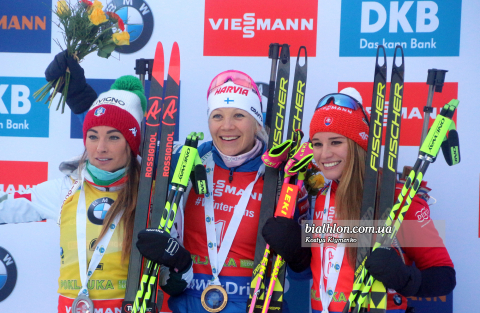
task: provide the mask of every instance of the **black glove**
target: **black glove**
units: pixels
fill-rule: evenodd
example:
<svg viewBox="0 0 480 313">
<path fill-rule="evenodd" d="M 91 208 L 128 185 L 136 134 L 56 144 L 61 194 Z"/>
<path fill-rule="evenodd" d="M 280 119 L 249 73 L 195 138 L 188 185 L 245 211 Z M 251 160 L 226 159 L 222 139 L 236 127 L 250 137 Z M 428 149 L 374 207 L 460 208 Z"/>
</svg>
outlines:
<svg viewBox="0 0 480 313">
<path fill-rule="evenodd" d="M 142 255 L 148 259 L 173 269 L 177 272 L 182 272 L 189 268 L 192 262 L 191 255 L 176 239 L 171 237 L 168 233 L 162 230 L 150 228 L 139 232 L 138 236 L 137 247 Z"/>
<path fill-rule="evenodd" d="M 97 97 L 97 94 L 90 85 L 87 84 L 83 68 L 78 63 L 72 56 L 69 56 L 66 50 L 55 56 L 54 60 L 49 65 L 45 71 L 45 76 L 47 81 L 51 81 L 59 78 L 65 75 L 68 66 L 70 73 L 70 79 L 66 102 L 74 114 L 80 114 L 88 110 Z M 59 90 L 60 91 L 64 90 L 62 85 Z"/>
<path fill-rule="evenodd" d="M 289 265 L 292 270 L 296 272 L 300 272 L 308 268 L 310 264 L 311 254 L 311 249 L 307 247 L 303 248 L 301 245 L 302 236 L 301 234 L 302 230 L 299 224 L 295 220 L 282 217 L 272 217 L 267 220 L 262 230 L 262 234 L 265 240 L 275 252 L 281 256 Z"/>
<path fill-rule="evenodd" d="M 383 283 L 386 288 L 394 289 L 399 293 L 406 297 L 415 295 L 421 286 L 422 280 L 422 275 L 419 269 L 414 266 L 409 266 L 405 265 L 395 249 L 387 248 L 376 248 L 367 259 L 365 265 L 366 268 L 375 279 Z"/>
</svg>

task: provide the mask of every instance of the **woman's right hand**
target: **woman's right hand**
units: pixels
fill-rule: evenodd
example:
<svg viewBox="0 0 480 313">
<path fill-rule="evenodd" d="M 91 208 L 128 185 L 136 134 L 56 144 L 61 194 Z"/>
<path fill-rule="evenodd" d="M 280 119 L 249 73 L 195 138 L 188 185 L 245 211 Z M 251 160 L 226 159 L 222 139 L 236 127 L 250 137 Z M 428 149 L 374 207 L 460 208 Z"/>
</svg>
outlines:
<svg viewBox="0 0 480 313">
<path fill-rule="evenodd" d="M 164 265 L 178 272 L 182 272 L 191 266 L 191 253 L 183 247 L 178 241 L 177 239 L 170 237 L 170 234 L 162 230 L 151 228 L 139 232 L 138 236 L 137 247 L 142 255 L 146 258 L 157 263 Z"/>
<path fill-rule="evenodd" d="M 311 252 L 310 248 L 304 248 L 301 246 L 302 240 L 302 236 L 301 234 L 302 230 L 299 224 L 295 220 L 283 217 L 272 217 L 267 220 L 262 230 L 262 234 L 265 240 L 275 252 L 283 258 L 295 272 L 300 272 L 308 268 L 310 264 Z"/>
<path fill-rule="evenodd" d="M 93 103 L 97 99 L 97 94 L 90 85 L 87 84 L 83 68 L 79 64 L 73 57 L 68 55 L 66 49 L 65 51 L 58 53 L 45 71 L 45 77 L 47 81 L 52 81 L 64 76 L 68 68 L 70 75 L 70 80 L 66 100 L 66 102 L 74 114 L 80 114 L 88 110 Z M 61 92 L 63 89 L 63 85 L 58 91 Z"/>
</svg>

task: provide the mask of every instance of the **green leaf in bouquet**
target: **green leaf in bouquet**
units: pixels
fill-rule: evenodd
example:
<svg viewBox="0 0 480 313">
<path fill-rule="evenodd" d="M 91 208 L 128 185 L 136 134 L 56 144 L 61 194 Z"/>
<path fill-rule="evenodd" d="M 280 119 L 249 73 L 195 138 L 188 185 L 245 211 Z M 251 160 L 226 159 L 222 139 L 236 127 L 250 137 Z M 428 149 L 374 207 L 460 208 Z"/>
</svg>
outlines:
<svg viewBox="0 0 480 313">
<path fill-rule="evenodd" d="M 99 47 L 97 55 L 100 57 L 107 58 L 109 57 L 114 50 L 116 46 L 113 42 L 105 45 L 100 43 L 98 45 Z"/>
</svg>

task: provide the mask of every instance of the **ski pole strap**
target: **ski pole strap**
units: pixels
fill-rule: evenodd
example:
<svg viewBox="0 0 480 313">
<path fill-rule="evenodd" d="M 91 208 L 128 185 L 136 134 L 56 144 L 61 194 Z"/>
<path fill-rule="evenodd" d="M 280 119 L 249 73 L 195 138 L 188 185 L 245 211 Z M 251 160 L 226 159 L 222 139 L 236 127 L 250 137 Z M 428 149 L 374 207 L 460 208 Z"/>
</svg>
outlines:
<svg viewBox="0 0 480 313">
<path fill-rule="evenodd" d="M 271 148 L 265 152 L 262 156 L 262 160 L 266 166 L 274 168 L 279 168 L 283 162 L 285 162 L 288 158 L 289 153 L 291 149 L 293 141 L 291 140 L 286 140 L 280 144 Z"/>
<path fill-rule="evenodd" d="M 451 119 L 457 107 L 458 107 L 459 101 L 455 99 L 453 99 L 441 109 L 441 113 L 437 116 L 420 149 L 421 152 L 433 158 L 437 156 L 444 139 L 450 129 L 452 121 Z"/>
<path fill-rule="evenodd" d="M 460 153 L 458 133 L 455 127 L 455 125 L 452 121 L 448 134 L 445 138 L 441 146 L 443 154 L 448 165 L 450 166 L 458 164 L 460 161 Z"/>
<path fill-rule="evenodd" d="M 311 143 L 303 143 L 296 152 L 287 162 L 285 166 L 285 177 L 294 175 L 302 171 L 306 168 L 313 158 L 313 148 Z"/>
</svg>

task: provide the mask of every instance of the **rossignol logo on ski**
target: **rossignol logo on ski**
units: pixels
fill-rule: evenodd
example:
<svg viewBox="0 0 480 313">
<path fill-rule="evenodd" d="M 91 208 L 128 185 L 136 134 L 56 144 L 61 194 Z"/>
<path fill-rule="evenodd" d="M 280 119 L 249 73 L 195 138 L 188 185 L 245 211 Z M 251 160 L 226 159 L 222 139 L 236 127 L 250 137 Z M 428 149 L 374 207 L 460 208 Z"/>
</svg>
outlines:
<svg viewBox="0 0 480 313">
<path fill-rule="evenodd" d="M 167 143 L 165 155 L 164 159 L 163 174 L 164 177 L 168 177 L 169 175 L 170 166 L 171 162 L 171 157 L 173 145 L 174 137 L 174 132 L 170 133 L 169 133 L 167 137 Z"/>
<path fill-rule="evenodd" d="M 6 250 L 0 246 L 0 302 L 6 299 L 12 292 L 16 284 L 17 278 L 17 269 L 15 261 L 11 254 Z"/>
<path fill-rule="evenodd" d="M 152 176 L 153 171 L 154 161 L 156 146 L 157 136 L 157 132 L 154 132 L 156 133 L 150 135 L 148 146 L 147 164 L 146 165 L 145 177 L 151 178 Z"/>
<path fill-rule="evenodd" d="M 278 98 L 278 103 L 279 109 L 277 114 L 276 115 L 275 129 L 274 138 L 274 145 L 277 145 L 281 143 L 283 135 L 283 128 L 285 108 L 287 95 L 287 91 L 285 87 L 286 86 L 288 86 L 288 79 L 286 79 L 282 77 L 280 80 L 280 86 Z"/>
<path fill-rule="evenodd" d="M 177 124 L 174 117 L 177 110 L 176 104 L 178 100 L 178 97 L 174 96 L 169 96 L 171 97 L 166 97 L 165 101 L 167 101 L 168 100 L 165 111 L 163 115 L 163 119 L 162 123 L 169 126 L 173 126 Z"/>
<path fill-rule="evenodd" d="M 302 45 L 306 46 L 311 56 L 316 56 L 316 45 L 318 1 L 314 0 L 294 2 L 287 0 L 265 0 L 261 2 L 250 0 L 243 0 L 240 5 L 230 6 L 219 0 L 205 0 L 204 35 L 204 56 L 265 56 L 265 48 L 271 43 L 272 37 L 278 42 L 288 42 L 295 51 Z M 217 44 L 222 41 L 222 45 Z"/>
<path fill-rule="evenodd" d="M 161 107 L 159 107 L 159 101 L 161 104 L 162 99 L 161 97 L 150 97 L 150 99 L 155 98 L 155 100 L 146 115 L 146 124 L 149 126 L 159 126 L 160 124 L 160 118 L 159 114 L 161 111 Z M 156 123 L 153 122 L 155 121 Z"/>
<path fill-rule="evenodd" d="M 116 46 L 115 51 L 122 53 L 128 54 L 136 52 L 143 48 L 149 41 L 153 32 L 154 24 L 153 14 L 147 2 L 143 0 L 110 0 L 106 7 L 106 11 L 114 12 L 120 16 L 125 23 L 125 31 L 130 32 L 130 44 L 123 46 Z"/>
</svg>

